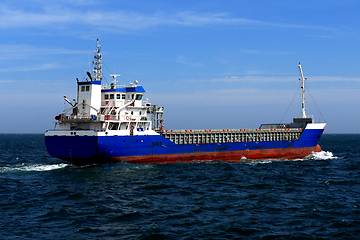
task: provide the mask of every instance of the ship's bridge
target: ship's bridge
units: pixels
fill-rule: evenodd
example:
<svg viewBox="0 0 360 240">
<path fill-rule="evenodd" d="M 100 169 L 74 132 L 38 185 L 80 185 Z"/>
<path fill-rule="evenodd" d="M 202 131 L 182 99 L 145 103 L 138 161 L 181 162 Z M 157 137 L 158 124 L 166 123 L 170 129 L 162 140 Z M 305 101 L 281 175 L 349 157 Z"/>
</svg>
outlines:
<svg viewBox="0 0 360 240">
<path fill-rule="evenodd" d="M 101 92 L 101 105 L 104 106 L 110 104 L 115 107 L 121 107 L 130 102 L 134 101 L 134 107 L 141 107 L 142 105 L 142 99 L 145 92 L 146 92 L 142 86 L 129 86 L 127 87 L 123 87 L 115 88 L 111 87 L 110 89 L 102 89 Z"/>
</svg>

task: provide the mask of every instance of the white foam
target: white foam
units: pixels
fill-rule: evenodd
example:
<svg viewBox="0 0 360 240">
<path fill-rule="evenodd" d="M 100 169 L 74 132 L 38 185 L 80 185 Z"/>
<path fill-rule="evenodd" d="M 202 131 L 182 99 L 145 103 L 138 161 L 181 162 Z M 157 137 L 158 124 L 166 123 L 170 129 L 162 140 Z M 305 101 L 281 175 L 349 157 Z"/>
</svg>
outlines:
<svg viewBox="0 0 360 240">
<path fill-rule="evenodd" d="M 323 160 L 334 159 L 338 159 L 338 157 L 334 156 L 332 152 L 326 151 L 323 151 L 319 152 L 313 153 L 308 156 L 304 158 L 293 159 L 289 160 L 285 159 L 272 159 L 256 160 L 252 160 L 246 161 L 249 159 L 244 158 L 241 159 L 244 160 L 244 163 L 251 164 L 267 164 L 275 162 L 288 161 L 298 161 L 317 160 Z"/>
<path fill-rule="evenodd" d="M 322 152 L 317 152 L 310 155 L 310 159 L 319 160 L 338 159 L 337 158 L 339 157 L 334 156 L 332 152 L 326 151 L 320 151 Z"/>
<path fill-rule="evenodd" d="M 27 166 L 23 169 L 26 171 L 49 171 L 64 168 L 68 166 L 69 166 L 69 164 L 65 164 L 64 163 L 60 164 L 44 165 L 33 165 Z"/>
<path fill-rule="evenodd" d="M 60 163 L 62 164 L 49 164 L 45 165 L 41 164 L 37 164 L 29 165 L 25 164 L 10 166 L 0 167 L 0 172 L 4 173 L 5 172 L 23 171 L 26 172 L 36 171 L 37 172 L 50 171 L 64 168 L 70 165 L 68 164 Z"/>
<path fill-rule="evenodd" d="M 247 160 L 243 162 L 243 163 L 251 165 L 264 164 L 271 164 L 269 163 L 284 161 L 283 159 L 267 159 L 257 160 L 245 159 Z"/>
</svg>

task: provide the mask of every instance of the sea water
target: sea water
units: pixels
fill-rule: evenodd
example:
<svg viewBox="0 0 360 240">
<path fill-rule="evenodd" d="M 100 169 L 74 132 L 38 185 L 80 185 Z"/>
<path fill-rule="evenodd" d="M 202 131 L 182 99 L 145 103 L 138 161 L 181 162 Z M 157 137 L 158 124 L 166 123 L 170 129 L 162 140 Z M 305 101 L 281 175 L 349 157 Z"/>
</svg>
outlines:
<svg viewBox="0 0 360 240">
<path fill-rule="evenodd" d="M 320 143 L 323 150 L 305 159 L 249 161 L 245 159 L 238 163 L 216 162 L 202 162 L 163 164 L 139 164 L 121 163 L 77 167 L 49 156 L 45 148 L 43 135 L 1 134 L 0 142 L 0 239 L 7 239 L 236 239 L 257 239 L 261 238 L 280 239 L 355 239 L 360 237 L 360 135 L 323 135 Z"/>
</svg>

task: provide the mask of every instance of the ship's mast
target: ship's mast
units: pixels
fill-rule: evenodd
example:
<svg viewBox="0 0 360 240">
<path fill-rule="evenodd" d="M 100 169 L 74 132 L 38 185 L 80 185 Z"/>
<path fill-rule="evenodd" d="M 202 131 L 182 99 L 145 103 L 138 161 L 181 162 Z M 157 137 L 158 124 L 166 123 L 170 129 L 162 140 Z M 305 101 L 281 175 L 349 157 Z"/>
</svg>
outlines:
<svg viewBox="0 0 360 240">
<path fill-rule="evenodd" d="M 95 80 L 97 81 L 101 81 L 102 79 L 102 56 L 100 52 L 101 46 L 100 44 L 99 46 L 99 39 L 97 39 L 97 49 L 96 49 L 94 58 L 97 60 L 92 62 L 94 63 L 92 64 L 96 64 L 95 65 L 93 72 L 95 73 Z"/>
<path fill-rule="evenodd" d="M 302 81 L 302 87 L 301 85 L 302 91 L 302 118 L 306 118 L 305 107 L 305 80 L 307 80 L 307 78 L 304 78 L 302 68 L 300 63 L 300 61 L 298 66 L 300 70 L 301 77 L 300 81 Z"/>
</svg>

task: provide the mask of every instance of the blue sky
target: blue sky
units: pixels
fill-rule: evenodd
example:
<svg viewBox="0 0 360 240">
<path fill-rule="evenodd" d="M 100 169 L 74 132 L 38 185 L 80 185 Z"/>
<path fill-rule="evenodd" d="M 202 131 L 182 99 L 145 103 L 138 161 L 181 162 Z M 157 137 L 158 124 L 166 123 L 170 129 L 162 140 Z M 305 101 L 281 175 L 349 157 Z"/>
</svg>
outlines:
<svg viewBox="0 0 360 240">
<path fill-rule="evenodd" d="M 167 129 L 188 129 L 257 128 L 262 123 L 290 122 L 293 117 L 301 115 L 301 102 L 298 63 L 301 62 L 307 82 L 307 115 L 314 115 L 316 121 L 325 120 L 328 124 L 325 133 L 360 133 L 360 94 L 360 23 L 359 19 L 360 1 L 335 0 L 299 1 L 242 1 L 224 0 L 220 1 L 204 0 L 193 1 L 137 0 L 98 1 L 94 0 L 31 0 L 23 1 L 13 0 L 0 4 L 0 110 L 2 114 L 0 122 L 0 133 L 41 133 L 53 127 L 54 116 L 70 106 L 62 100 L 65 94 L 70 100 L 76 97 L 76 78 L 84 79 L 98 38 L 102 47 L 105 77 L 109 82 L 111 73 L 121 74 L 120 83 L 127 84 L 136 80 L 145 88 L 150 103 L 165 106 L 165 125 Z"/>
</svg>

